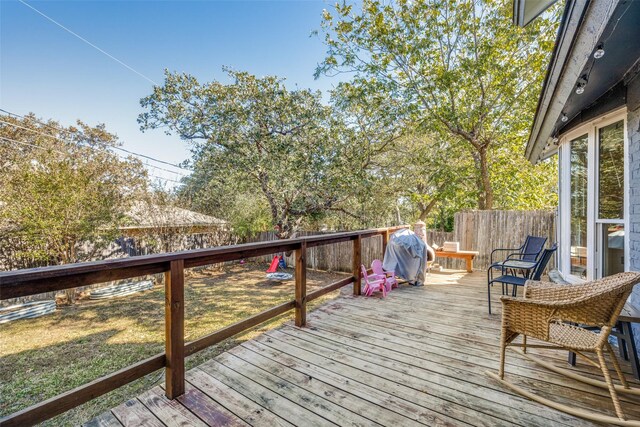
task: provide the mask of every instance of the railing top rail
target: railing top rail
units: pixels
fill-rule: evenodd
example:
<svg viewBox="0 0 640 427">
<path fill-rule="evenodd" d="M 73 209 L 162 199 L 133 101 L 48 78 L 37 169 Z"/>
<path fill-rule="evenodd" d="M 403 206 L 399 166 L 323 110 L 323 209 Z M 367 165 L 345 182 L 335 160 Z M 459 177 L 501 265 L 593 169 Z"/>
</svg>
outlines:
<svg viewBox="0 0 640 427">
<path fill-rule="evenodd" d="M 169 262 L 183 259 L 185 268 L 190 268 L 215 263 L 242 259 L 272 253 L 295 250 L 304 242 L 311 247 L 353 240 L 359 236 L 362 238 L 374 236 L 382 233 L 409 227 L 404 225 L 395 227 L 371 229 L 337 233 L 307 236 L 298 238 L 231 245 L 210 248 L 98 261 L 61 265 L 3 272 L 0 272 L 0 300 L 77 287 L 114 280 L 125 279 L 144 275 L 161 273 L 169 270 Z"/>
</svg>

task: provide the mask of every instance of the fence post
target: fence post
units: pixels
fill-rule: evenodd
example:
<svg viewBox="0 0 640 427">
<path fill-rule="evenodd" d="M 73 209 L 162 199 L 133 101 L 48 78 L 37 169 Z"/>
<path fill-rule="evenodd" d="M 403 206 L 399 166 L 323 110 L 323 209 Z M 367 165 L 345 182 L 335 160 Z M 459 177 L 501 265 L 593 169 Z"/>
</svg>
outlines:
<svg viewBox="0 0 640 427">
<path fill-rule="evenodd" d="M 166 361 L 165 366 L 166 398 L 173 399 L 185 393 L 184 339 L 184 260 L 170 261 L 170 270 L 165 273 L 165 345 Z"/>
<path fill-rule="evenodd" d="M 353 293 L 355 295 L 361 295 L 361 274 L 360 270 L 361 264 L 361 237 L 359 234 L 353 241 L 353 278 L 354 276 Z"/>
<path fill-rule="evenodd" d="M 298 327 L 302 327 L 306 325 L 306 269 L 307 271 L 306 262 L 306 252 L 307 246 L 306 241 L 303 241 L 300 248 L 295 250 L 295 299 L 296 303 L 295 308 L 295 325 Z"/>
</svg>

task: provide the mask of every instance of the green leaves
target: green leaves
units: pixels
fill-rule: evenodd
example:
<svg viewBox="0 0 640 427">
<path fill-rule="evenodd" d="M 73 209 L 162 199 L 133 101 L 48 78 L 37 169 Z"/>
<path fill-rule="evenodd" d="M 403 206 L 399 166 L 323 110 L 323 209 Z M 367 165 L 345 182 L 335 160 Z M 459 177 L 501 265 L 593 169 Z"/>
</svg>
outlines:
<svg viewBox="0 0 640 427">
<path fill-rule="evenodd" d="M 478 194 L 477 206 L 482 209 L 505 204 L 525 208 L 526 204 L 502 203 L 500 194 L 494 195 L 494 184 L 503 178 L 499 171 L 499 152 L 506 149 L 514 156 L 521 156 L 555 33 L 557 14 L 545 15 L 524 29 L 511 25 L 511 4 L 501 0 L 419 0 L 388 3 L 376 0 L 365 0 L 360 9 L 344 4 L 335 5 L 335 17 L 323 21 L 327 51 L 326 60 L 317 67 L 316 75 L 353 72 L 352 92 L 359 90 L 378 95 L 384 90 L 385 97 L 403 105 L 402 109 L 393 109 L 390 115 L 408 125 L 410 130 L 448 140 L 451 145 L 467 146 L 468 159 L 476 165 L 467 178 L 477 186 L 469 190 Z M 524 178 L 512 187 L 524 191 L 545 191 L 547 187 L 536 190 L 525 184 L 533 181 Z M 542 174 L 530 166 L 526 169 L 540 180 Z M 555 177 L 551 173 L 547 178 L 550 183 Z"/>
<path fill-rule="evenodd" d="M 10 143 L 0 145 L 0 157 L 5 164 L 0 171 L 0 264 L 10 268 L 27 268 L 35 261 L 47 263 L 68 263 L 90 259 L 93 251 L 100 251 L 114 238 L 133 197 L 146 188 L 146 173 L 140 161 L 132 159 L 123 160 L 106 149 L 117 144 L 116 136 L 108 133 L 103 125 L 92 127 L 78 121 L 78 127 L 62 128 L 53 121 L 44 126 L 40 125 L 33 115 L 20 120 L 3 115 L 2 121 L 12 123 L 0 125 L 0 136 L 30 145 Z M 92 245 L 90 249 L 79 247 L 87 242 Z"/>
<path fill-rule="evenodd" d="M 347 161 L 353 141 L 340 119 L 331 108 L 322 104 L 320 94 L 305 90 L 287 90 L 282 79 L 272 76 L 259 78 L 248 73 L 225 69 L 233 83 L 227 84 L 215 81 L 200 84 L 193 76 L 167 72 L 165 85 L 140 102 L 148 110 L 138 118 L 143 129 L 164 127 L 195 143 L 193 150 L 193 165 L 195 172 L 185 191 L 196 204 L 204 201 L 208 212 L 222 217 L 232 215 L 240 197 L 247 193 L 258 199 L 256 203 L 268 206 L 272 226 L 279 228 L 281 237 L 290 236 L 306 218 L 324 213 L 335 206 L 349 191 L 346 178 L 349 165 Z"/>
</svg>

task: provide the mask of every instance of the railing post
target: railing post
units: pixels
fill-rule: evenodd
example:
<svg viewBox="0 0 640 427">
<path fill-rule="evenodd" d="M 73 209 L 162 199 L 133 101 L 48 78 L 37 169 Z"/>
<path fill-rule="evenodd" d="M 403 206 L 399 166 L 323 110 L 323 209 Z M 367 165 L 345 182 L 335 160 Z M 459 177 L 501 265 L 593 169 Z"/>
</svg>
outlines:
<svg viewBox="0 0 640 427">
<path fill-rule="evenodd" d="M 382 251 L 383 257 L 386 252 L 386 248 L 388 244 L 389 236 L 389 229 L 387 228 L 382 234 Z"/>
<path fill-rule="evenodd" d="M 184 260 L 176 260 L 170 262 L 170 270 L 165 273 L 165 345 L 166 361 L 165 366 L 166 398 L 173 399 L 185 393 L 184 341 Z"/>
<path fill-rule="evenodd" d="M 353 275 L 354 279 L 353 288 L 353 295 L 361 295 L 361 274 L 360 270 L 361 264 L 361 237 L 359 234 L 353 241 Z"/>
<path fill-rule="evenodd" d="M 307 269 L 306 262 L 306 253 L 307 245 L 305 241 L 303 241 L 300 248 L 295 250 L 295 299 L 296 303 L 295 310 L 295 326 L 302 327 L 306 325 L 306 273 Z"/>
</svg>

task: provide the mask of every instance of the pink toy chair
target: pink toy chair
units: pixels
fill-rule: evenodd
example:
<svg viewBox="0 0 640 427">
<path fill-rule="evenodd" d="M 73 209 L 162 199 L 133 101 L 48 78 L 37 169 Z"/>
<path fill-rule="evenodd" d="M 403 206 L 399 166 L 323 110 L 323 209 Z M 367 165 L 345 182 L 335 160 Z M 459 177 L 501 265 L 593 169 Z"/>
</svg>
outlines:
<svg viewBox="0 0 640 427">
<path fill-rule="evenodd" d="M 398 288 L 398 283 L 395 277 L 395 273 L 393 270 L 385 271 L 382 266 L 382 262 L 376 258 L 372 263 L 371 266 L 373 273 L 379 276 L 385 277 L 387 286 L 387 291 L 389 291 L 393 288 Z"/>
<path fill-rule="evenodd" d="M 361 264 L 361 270 L 362 276 L 364 280 L 365 285 L 363 291 L 365 296 L 372 296 L 373 292 L 380 291 L 383 293 L 383 297 L 386 297 L 387 291 L 386 279 L 384 276 L 380 276 L 376 274 L 369 275 L 365 266 Z"/>
</svg>

